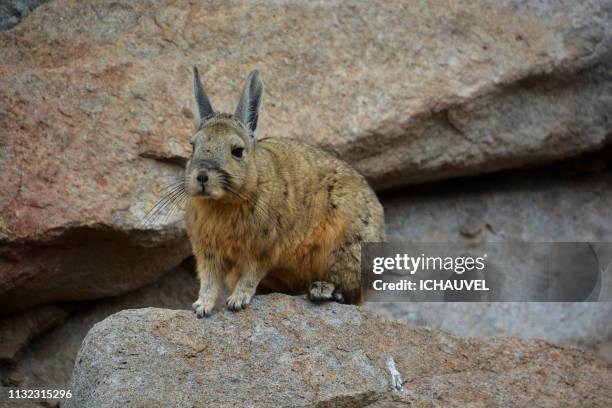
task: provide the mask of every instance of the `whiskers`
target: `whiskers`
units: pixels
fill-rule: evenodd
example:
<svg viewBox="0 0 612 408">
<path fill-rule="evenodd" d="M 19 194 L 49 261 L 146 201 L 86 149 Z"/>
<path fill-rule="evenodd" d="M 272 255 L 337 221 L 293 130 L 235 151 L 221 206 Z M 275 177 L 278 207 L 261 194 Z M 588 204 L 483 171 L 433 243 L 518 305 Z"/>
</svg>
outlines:
<svg viewBox="0 0 612 408">
<path fill-rule="evenodd" d="M 233 185 L 231 180 L 232 178 L 228 172 L 224 171 L 220 171 L 221 176 L 220 178 L 220 182 L 225 191 L 237 197 L 241 200 L 248 203 L 253 209 L 253 213 L 257 220 L 264 225 L 268 222 L 271 222 L 280 227 L 282 219 L 279 212 L 268 204 L 253 197 L 250 194 L 238 191 Z"/>
<path fill-rule="evenodd" d="M 188 197 L 186 190 L 186 186 L 185 177 L 180 179 L 166 187 L 166 194 L 158 200 L 142 219 L 142 227 L 149 227 L 158 223 L 165 223 L 182 208 Z M 280 228 L 282 219 L 279 212 L 268 204 L 262 201 L 258 200 L 250 194 L 238 190 L 232 183 L 232 176 L 227 172 L 222 170 L 218 170 L 220 175 L 219 181 L 224 191 L 238 198 L 243 202 L 248 203 L 253 210 L 253 215 L 258 223 L 263 226 L 273 224 Z"/>
<path fill-rule="evenodd" d="M 166 187 L 167 193 L 153 205 L 153 207 L 147 212 L 142 220 L 142 226 L 147 227 L 153 225 L 160 221 L 164 223 L 182 207 L 187 198 L 185 181 L 184 177 Z"/>
</svg>

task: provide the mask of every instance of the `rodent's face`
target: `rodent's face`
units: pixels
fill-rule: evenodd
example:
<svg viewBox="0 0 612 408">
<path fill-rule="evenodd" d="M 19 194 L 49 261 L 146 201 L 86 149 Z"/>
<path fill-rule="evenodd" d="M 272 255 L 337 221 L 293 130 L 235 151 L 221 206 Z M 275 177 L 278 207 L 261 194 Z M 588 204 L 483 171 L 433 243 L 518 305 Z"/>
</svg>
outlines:
<svg viewBox="0 0 612 408">
<path fill-rule="evenodd" d="M 255 140 L 263 93 L 263 84 L 257 71 L 252 71 L 248 77 L 236 110 L 234 114 L 215 113 L 201 84 L 197 68 L 193 67 L 193 86 L 196 109 L 196 132 L 190 140 L 194 150 L 186 166 L 185 181 L 185 191 L 190 197 L 198 199 L 223 199 L 248 200 L 248 196 L 257 183 L 257 173 L 255 163 Z"/>
<path fill-rule="evenodd" d="M 205 199 L 218 199 L 226 197 L 237 197 L 244 193 L 254 176 L 254 160 L 253 155 L 254 143 L 253 139 L 246 130 L 230 118 L 215 117 L 210 119 L 192 136 L 191 141 L 193 151 L 186 167 L 186 191 L 190 196 Z"/>
</svg>

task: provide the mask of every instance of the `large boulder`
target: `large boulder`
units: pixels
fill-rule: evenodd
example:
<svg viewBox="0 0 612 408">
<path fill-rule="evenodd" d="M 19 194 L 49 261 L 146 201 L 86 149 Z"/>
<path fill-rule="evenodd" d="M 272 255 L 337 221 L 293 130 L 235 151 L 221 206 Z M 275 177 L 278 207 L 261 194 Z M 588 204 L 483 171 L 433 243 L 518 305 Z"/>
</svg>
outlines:
<svg viewBox="0 0 612 408">
<path fill-rule="evenodd" d="M 260 68 L 268 89 L 262 135 L 297 137 L 324 146 L 349 161 L 378 188 L 493 170 L 576 155 L 603 146 L 612 127 L 612 80 L 610 76 L 612 1 L 572 1 L 527 3 L 519 0 L 368 4 L 364 2 L 297 3 L 269 2 L 220 4 L 145 1 L 139 2 L 58 0 L 42 5 L 13 29 L 0 34 L 0 305 L 3 313 L 53 301 L 96 298 L 120 294 L 155 280 L 190 252 L 177 214 L 142 225 L 143 215 L 164 192 L 164 187 L 180 177 L 192 126 L 189 68 L 194 64 L 200 66 L 209 96 L 218 110 L 232 111 L 247 70 Z"/>
<path fill-rule="evenodd" d="M 305 299 L 276 294 L 256 297 L 251 308 L 237 313 L 218 311 L 210 319 L 199 320 L 190 312 L 150 308 L 122 311 L 97 324 L 87 335 L 78 354 L 71 385 L 74 397 L 66 402 L 66 407 L 119 407 L 164 406 L 187 407 L 242 406 L 315 406 L 319 407 L 404 406 L 411 403 L 416 406 L 608 406 L 612 389 L 612 370 L 606 364 L 575 348 L 557 346 L 541 341 L 528 341 L 512 338 L 466 339 L 427 329 L 413 328 L 368 314 L 358 307 L 335 304 L 314 305 Z"/>
</svg>

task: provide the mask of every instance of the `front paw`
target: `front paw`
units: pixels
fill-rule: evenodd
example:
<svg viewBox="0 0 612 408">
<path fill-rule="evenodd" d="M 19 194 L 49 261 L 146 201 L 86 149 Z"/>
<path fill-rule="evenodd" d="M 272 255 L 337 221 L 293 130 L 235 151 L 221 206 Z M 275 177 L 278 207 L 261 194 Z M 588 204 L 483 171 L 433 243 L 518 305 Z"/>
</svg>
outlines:
<svg viewBox="0 0 612 408">
<path fill-rule="evenodd" d="M 209 317 L 211 314 L 214 306 L 214 302 L 208 302 L 201 299 L 197 299 L 192 305 L 193 308 L 195 312 L 198 319 L 200 319 L 204 317 Z"/>
<path fill-rule="evenodd" d="M 252 294 L 242 292 L 240 293 L 234 293 L 227 298 L 226 304 L 229 310 L 235 311 L 246 308 L 249 304 L 252 298 Z"/>
</svg>

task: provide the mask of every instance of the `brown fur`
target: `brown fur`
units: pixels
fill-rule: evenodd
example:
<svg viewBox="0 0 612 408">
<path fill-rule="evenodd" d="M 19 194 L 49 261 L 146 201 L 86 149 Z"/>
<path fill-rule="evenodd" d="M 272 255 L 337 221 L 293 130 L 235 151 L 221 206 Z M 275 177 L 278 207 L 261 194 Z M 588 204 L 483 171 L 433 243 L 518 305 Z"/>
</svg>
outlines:
<svg viewBox="0 0 612 408">
<path fill-rule="evenodd" d="M 223 280 L 233 292 L 227 302 L 231 309 L 246 307 L 257 287 L 259 292 L 307 293 L 314 282 L 321 281 L 332 283 L 338 299 L 353 303 L 361 301 L 360 255 L 359 246 L 362 241 L 381 241 L 385 239 L 383 209 L 364 178 L 348 165 L 314 146 L 292 139 L 269 138 L 255 141 L 248 128 L 232 116 L 215 114 L 204 122 L 194 136 L 194 153 L 187 166 L 186 184 L 189 195 L 186 217 L 187 230 L 191 240 L 201 282 L 200 298 L 193 305 L 200 316 L 210 313 Z M 200 161 L 206 163 L 207 184 L 204 188 L 195 180 L 204 167 L 196 165 Z M 236 144 L 244 147 L 243 157 L 237 159 L 230 153 Z M 223 189 L 223 175 L 231 180 L 231 193 Z"/>
</svg>

